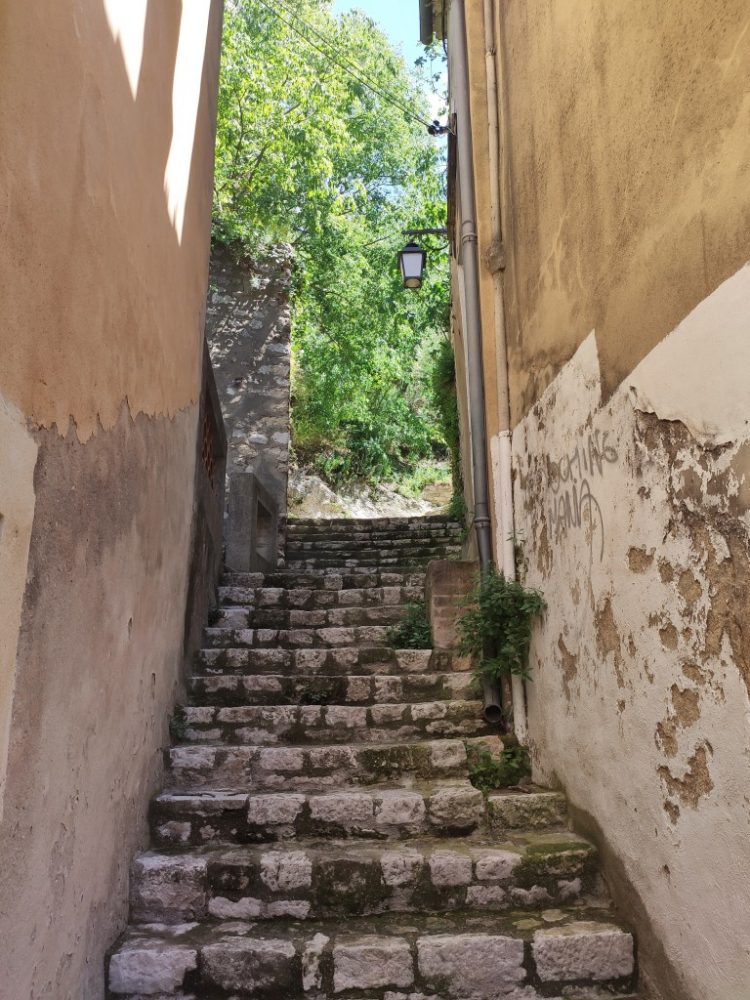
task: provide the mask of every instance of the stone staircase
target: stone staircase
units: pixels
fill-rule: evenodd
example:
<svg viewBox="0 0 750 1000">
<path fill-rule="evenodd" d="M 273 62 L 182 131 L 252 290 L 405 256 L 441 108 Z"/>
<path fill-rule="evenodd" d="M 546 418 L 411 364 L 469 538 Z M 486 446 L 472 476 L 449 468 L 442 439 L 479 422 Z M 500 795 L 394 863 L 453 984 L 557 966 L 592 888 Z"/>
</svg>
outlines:
<svg viewBox="0 0 750 1000">
<path fill-rule="evenodd" d="M 489 734 L 465 673 L 455 672 L 449 652 L 391 650 L 385 635 L 409 602 L 422 598 L 426 562 L 459 553 L 459 529 L 443 517 L 402 520 L 290 522 L 287 567 L 269 575 L 229 574 L 223 583 L 220 613 L 209 629 L 190 687 L 190 704 L 177 711 L 173 724 L 174 745 L 166 753 L 167 789 L 152 802 L 152 849 L 132 862 L 130 925 L 108 959 L 108 997 L 129 1000 L 356 1000 L 535 1000 L 539 998 L 634 998 L 633 939 L 613 916 L 600 880 L 594 848 L 568 830 L 563 796 L 546 791 L 496 793 L 485 798 L 468 780 L 466 742 Z"/>
</svg>

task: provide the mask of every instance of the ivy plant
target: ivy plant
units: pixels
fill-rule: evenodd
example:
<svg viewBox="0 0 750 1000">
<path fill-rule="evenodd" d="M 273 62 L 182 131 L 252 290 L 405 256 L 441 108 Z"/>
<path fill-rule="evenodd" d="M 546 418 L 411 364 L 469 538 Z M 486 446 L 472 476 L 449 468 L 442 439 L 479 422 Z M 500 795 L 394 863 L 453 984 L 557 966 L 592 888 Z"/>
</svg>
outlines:
<svg viewBox="0 0 750 1000">
<path fill-rule="evenodd" d="M 488 677 L 495 680 L 514 675 L 529 679 L 528 661 L 532 624 L 543 612 L 546 606 L 543 596 L 538 590 L 528 589 L 519 581 L 509 580 L 501 573 L 491 569 L 481 577 L 466 602 L 465 611 L 457 618 L 458 650 L 462 655 L 471 655 L 475 661 L 475 677 L 480 681 Z"/>
</svg>

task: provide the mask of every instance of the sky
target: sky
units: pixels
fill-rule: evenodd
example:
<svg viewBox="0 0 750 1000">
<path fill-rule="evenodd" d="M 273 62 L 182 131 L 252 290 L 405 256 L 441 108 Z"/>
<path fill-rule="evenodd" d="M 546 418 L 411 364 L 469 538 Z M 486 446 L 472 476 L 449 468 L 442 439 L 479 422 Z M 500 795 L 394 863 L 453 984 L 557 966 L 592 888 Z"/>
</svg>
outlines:
<svg viewBox="0 0 750 1000">
<path fill-rule="evenodd" d="M 409 63 L 413 63 L 423 51 L 419 43 L 419 5 L 417 0 L 335 0 L 333 10 L 336 14 L 353 9 L 360 9 L 374 20 L 379 26 L 396 44 L 401 46 L 404 55 Z"/>
<path fill-rule="evenodd" d="M 401 50 L 409 65 L 425 52 L 419 41 L 419 3 L 415 0 L 334 0 L 332 11 L 337 14 L 354 9 L 361 10 L 375 21 L 381 29 Z M 441 94 L 432 94 L 430 100 L 430 117 L 437 118 L 442 110 L 444 99 Z M 447 81 L 444 77 L 442 89 L 447 89 Z"/>
</svg>

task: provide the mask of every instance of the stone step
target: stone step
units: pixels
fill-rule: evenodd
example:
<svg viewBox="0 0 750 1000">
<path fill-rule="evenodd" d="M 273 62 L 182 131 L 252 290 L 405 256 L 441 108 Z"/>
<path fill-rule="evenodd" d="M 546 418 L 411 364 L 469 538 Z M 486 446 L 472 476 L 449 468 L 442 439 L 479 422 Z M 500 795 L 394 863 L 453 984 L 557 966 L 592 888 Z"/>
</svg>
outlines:
<svg viewBox="0 0 750 1000">
<path fill-rule="evenodd" d="M 205 745 L 178 745 L 166 751 L 170 785 L 173 790 L 232 789 L 238 791 L 269 791 L 283 788 L 290 791 L 324 791 L 349 785 L 370 785 L 394 780 L 437 779 L 468 776 L 466 749 L 462 740 L 442 740 L 372 744 L 335 744 L 315 746 Z"/>
<path fill-rule="evenodd" d="M 287 649 L 307 649 L 361 646 L 378 647 L 386 646 L 388 642 L 389 626 L 373 625 L 371 626 L 332 626 L 317 628 L 273 629 L 254 629 L 208 628 L 204 630 L 204 641 L 206 648 L 256 648 Z"/>
<path fill-rule="evenodd" d="M 366 570 L 371 568 L 395 572 L 406 572 L 411 566 L 426 566 L 431 560 L 442 560 L 459 557 L 461 553 L 461 546 L 434 546 L 428 547 L 414 546 L 392 553 L 381 553 L 376 550 L 350 550 L 345 553 L 332 553 L 316 552 L 305 555 L 287 551 L 286 562 L 286 570 L 299 571 L 330 568 L 352 572 Z"/>
<path fill-rule="evenodd" d="M 293 630 L 301 628 L 319 628 L 376 625 L 393 626 L 403 619 L 407 609 L 405 605 L 382 605 L 367 607 L 336 607 L 328 609 L 306 610 L 258 608 L 235 606 L 222 609 L 213 624 L 213 628 L 240 628 Z"/>
<path fill-rule="evenodd" d="M 339 528 L 320 530 L 306 529 L 302 530 L 295 528 L 287 532 L 287 538 L 295 544 L 307 543 L 314 544 L 319 542 L 326 543 L 330 542 L 347 544 L 358 543 L 400 543 L 410 539 L 444 540 L 450 542 L 461 541 L 463 530 L 455 525 L 423 526 L 406 529 L 379 529 Z"/>
<path fill-rule="evenodd" d="M 388 915 L 323 921 L 274 921 L 132 925 L 119 942 L 108 962 L 108 986 L 111 996 L 132 1000 L 222 996 L 258 1000 L 304 1000 L 361 997 L 371 1000 L 405 1000 L 416 995 L 443 1000 L 505 1000 L 511 992 L 525 1000 L 558 994 L 573 986 L 618 989 L 623 993 L 634 990 L 635 971 L 632 936 L 602 907 L 550 909 L 534 916 L 523 910 L 507 914 L 462 912 L 442 915 Z"/>
<path fill-rule="evenodd" d="M 264 843 L 315 838 L 402 840 L 418 835 L 437 836 L 467 835 L 488 828 L 484 796 L 465 779 L 431 781 L 411 781 L 407 787 L 385 783 L 377 786 L 308 793 L 285 791 L 250 793 L 221 790 L 190 793 L 165 791 L 152 801 L 150 817 L 153 842 L 159 848 L 181 848 L 228 844 Z"/>
<path fill-rule="evenodd" d="M 222 607 L 237 606 L 258 609 L 313 611 L 323 609 L 365 607 L 396 606 L 424 600 L 424 587 L 420 586 L 375 587 L 328 590 L 308 588 L 285 589 L 279 588 L 219 587 L 219 601 Z"/>
<path fill-rule="evenodd" d="M 400 550 L 419 546 L 432 547 L 451 546 L 460 545 L 459 535 L 427 533 L 415 531 L 398 536 L 382 536 L 366 535 L 354 536 L 348 535 L 317 537 L 290 537 L 287 543 L 287 553 L 314 553 L 366 552 L 372 551 L 384 554 L 397 554 Z"/>
<path fill-rule="evenodd" d="M 193 676 L 188 684 L 193 704 L 216 705 L 272 705 L 282 703 L 305 705 L 330 705 L 337 704 L 360 705 L 410 703 L 415 704 L 434 701 L 468 700 L 476 696 L 470 673 L 459 673 L 437 673 L 365 676 L 333 675 L 234 674 L 210 676 L 201 675 Z"/>
<path fill-rule="evenodd" d="M 200 650 L 197 656 L 197 670 L 207 674 L 244 674 L 250 672 L 262 674 L 352 676 L 361 675 L 391 675 L 448 672 L 456 662 L 451 652 L 432 650 L 396 650 L 388 646 L 356 647 L 346 647 L 285 649 L 281 648 L 214 648 Z"/>
<path fill-rule="evenodd" d="M 182 740 L 189 743 L 220 743 L 224 745 L 254 744 L 268 747 L 290 742 L 298 746 L 309 744 L 344 744 L 358 741 L 379 744 L 403 740 L 475 737 L 496 732 L 482 717 L 482 701 L 435 701 L 413 704 L 378 704 L 371 706 L 329 705 L 218 706 L 186 706 L 179 711 L 176 718 Z"/>
<path fill-rule="evenodd" d="M 388 587 L 419 587 L 423 592 L 425 576 L 424 569 L 410 568 L 404 571 L 370 569 L 352 572 L 335 568 L 331 569 L 308 570 L 302 572 L 286 569 L 279 569 L 267 574 L 249 573 L 226 573 L 222 578 L 222 586 L 245 588 L 302 589 L 334 591 Z"/>
<path fill-rule="evenodd" d="M 514 830 L 553 830 L 567 825 L 568 819 L 567 801 L 564 795 L 557 792 L 533 788 L 525 791 L 513 790 L 514 791 L 491 792 L 487 797 L 488 822 L 493 831 L 504 834 Z"/>
<path fill-rule="evenodd" d="M 446 525 L 458 525 L 457 521 L 449 515 L 440 514 L 422 516 L 358 518 L 347 517 L 331 518 L 289 518 L 287 522 L 288 530 L 293 532 L 304 529 L 316 529 L 327 530 L 331 529 L 382 530 L 386 529 L 407 530 Z"/>
<path fill-rule="evenodd" d="M 296 919 L 324 919 L 338 915 L 365 916 L 388 912 L 439 913 L 468 908 L 497 911 L 582 904 L 597 893 L 596 851 L 588 842 L 567 832 L 556 834 L 519 834 L 504 843 L 480 839 L 416 839 L 403 846 L 379 842 L 303 841 L 287 845 L 203 849 L 179 854 L 148 851 L 135 859 L 130 870 L 130 920 L 138 923 L 225 919 L 269 919 L 286 916 Z"/>
</svg>

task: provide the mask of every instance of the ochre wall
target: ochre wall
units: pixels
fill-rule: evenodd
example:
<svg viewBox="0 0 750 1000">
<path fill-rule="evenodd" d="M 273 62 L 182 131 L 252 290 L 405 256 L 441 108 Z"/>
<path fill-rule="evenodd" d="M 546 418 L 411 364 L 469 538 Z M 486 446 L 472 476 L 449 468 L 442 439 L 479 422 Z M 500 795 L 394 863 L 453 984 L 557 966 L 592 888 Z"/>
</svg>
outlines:
<svg viewBox="0 0 750 1000">
<path fill-rule="evenodd" d="M 0 8 L 0 279 L 4 311 L 0 331 L 0 791 L 0 962 L 3 997 L 102 1000 L 103 958 L 127 916 L 127 875 L 130 858 L 145 842 L 148 798 L 159 783 L 169 713 L 181 681 L 188 569 L 193 523 L 203 321 L 208 269 L 214 123 L 221 22 L 221 0 L 64 0 L 51 4 L 9 3 Z"/>
<path fill-rule="evenodd" d="M 741 0 L 656 4 L 642 0 L 494 0 L 503 147 L 499 181 L 507 264 L 502 280 L 509 344 L 517 536 L 524 548 L 527 582 L 544 590 L 549 609 L 535 632 L 528 692 L 531 745 L 537 780 L 565 787 L 578 823 L 600 843 L 615 896 L 638 931 L 640 966 L 656 1000 L 747 1000 L 750 872 L 750 810 L 746 794 L 750 669 L 747 618 L 750 560 L 750 73 L 750 11 Z M 473 128 L 481 252 L 485 257 L 491 240 L 482 4 L 468 3 Z M 482 296 L 490 437 L 498 424 L 492 394 L 496 324 L 490 300 L 492 277 L 484 266 Z"/>
<path fill-rule="evenodd" d="M 747 261 L 750 224 L 750 91 L 750 13 L 744 0 L 686 0 L 674 5 L 641 0 L 533 0 L 525 3 L 498 0 L 505 87 L 508 227 L 507 313 L 514 375 L 512 389 L 514 422 L 520 419 L 593 328 L 600 358 L 604 393 L 607 398 L 635 366 L 685 315 Z"/>
</svg>

